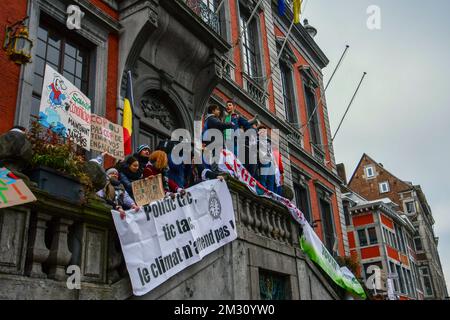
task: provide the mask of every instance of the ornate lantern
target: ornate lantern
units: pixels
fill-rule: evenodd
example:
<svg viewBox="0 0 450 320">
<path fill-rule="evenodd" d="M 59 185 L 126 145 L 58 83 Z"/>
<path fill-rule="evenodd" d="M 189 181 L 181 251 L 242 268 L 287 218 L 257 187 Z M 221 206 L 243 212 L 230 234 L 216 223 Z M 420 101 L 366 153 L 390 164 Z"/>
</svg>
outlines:
<svg viewBox="0 0 450 320">
<path fill-rule="evenodd" d="M 11 60 L 18 64 L 23 64 L 31 62 L 31 50 L 33 43 L 29 38 L 29 33 L 28 29 L 24 24 L 25 19 L 18 22 L 11 26 L 7 26 L 5 34 L 6 35 L 3 48 L 5 49 L 7 54 Z"/>
</svg>

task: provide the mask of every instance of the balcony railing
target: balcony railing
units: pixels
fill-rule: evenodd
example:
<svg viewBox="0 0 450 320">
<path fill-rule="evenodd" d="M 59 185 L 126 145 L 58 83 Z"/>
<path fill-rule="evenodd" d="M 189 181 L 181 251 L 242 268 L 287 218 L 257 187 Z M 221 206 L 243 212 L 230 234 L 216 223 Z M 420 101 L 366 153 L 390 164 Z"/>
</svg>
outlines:
<svg viewBox="0 0 450 320">
<path fill-rule="evenodd" d="M 213 31 L 220 35 L 221 34 L 220 21 L 219 15 L 209 8 L 207 4 L 206 4 L 201 0 L 185 0 L 186 3 L 188 7 L 202 19 Z"/>
<path fill-rule="evenodd" d="M 244 73 L 242 73 L 243 77 L 243 85 L 244 89 L 251 97 L 254 101 L 263 106 L 268 109 L 268 96 L 267 92 L 264 92 L 264 89 L 254 80 L 250 77 Z"/>
<path fill-rule="evenodd" d="M 235 71 L 236 65 L 230 60 L 226 57 L 224 56 L 222 60 L 222 63 L 223 75 L 227 78 L 233 81 L 236 81 L 235 76 Z"/>
</svg>

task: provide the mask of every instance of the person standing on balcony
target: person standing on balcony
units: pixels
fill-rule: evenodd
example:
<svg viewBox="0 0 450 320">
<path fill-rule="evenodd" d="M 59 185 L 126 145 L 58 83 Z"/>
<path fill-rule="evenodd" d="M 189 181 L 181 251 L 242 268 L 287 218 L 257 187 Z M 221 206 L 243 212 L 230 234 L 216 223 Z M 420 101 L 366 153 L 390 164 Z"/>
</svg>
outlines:
<svg viewBox="0 0 450 320">
<path fill-rule="evenodd" d="M 224 134 L 224 140 L 229 143 L 233 143 L 233 152 L 236 157 L 238 157 L 238 145 L 239 145 L 236 141 L 228 142 L 231 138 L 234 131 L 235 136 L 239 137 L 239 129 L 242 128 L 244 132 L 252 128 L 253 125 L 257 123 L 258 119 L 258 115 L 249 121 L 243 117 L 236 113 L 236 105 L 232 100 L 228 100 L 226 104 L 226 111 L 225 122 L 229 123 L 230 121 L 233 125 L 232 129 L 227 129 Z"/>
<path fill-rule="evenodd" d="M 149 161 L 149 158 L 151 153 L 151 149 L 149 145 L 145 144 L 138 146 L 137 152 L 133 155 L 138 161 L 139 163 L 139 169 L 141 173 L 143 172 L 146 166 Z"/>
<path fill-rule="evenodd" d="M 120 211 L 122 218 L 124 215 L 124 211 L 134 209 L 137 213 L 140 209 L 133 200 L 125 189 L 124 185 L 120 182 L 119 178 L 119 174 L 118 170 L 114 168 L 109 168 L 111 169 L 106 170 L 107 180 L 105 187 L 101 190 L 97 192 L 97 195 L 106 201 L 106 203 L 112 206 L 114 210 Z"/>
<path fill-rule="evenodd" d="M 258 165 L 259 171 L 259 181 L 266 189 L 270 191 L 275 192 L 275 185 L 276 167 L 275 162 L 272 151 L 271 143 L 268 137 L 267 132 L 267 128 L 264 126 L 260 126 L 258 130 L 259 161 Z"/>
<path fill-rule="evenodd" d="M 207 141 L 207 138 L 212 138 L 207 136 L 209 131 L 214 129 L 220 131 L 222 140 L 225 134 L 225 130 L 234 128 L 234 124 L 231 122 L 222 122 L 220 118 L 221 114 L 221 108 L 217 105 L 213 104 L 208 107 L 207 114 L 206 119 L 205 117 L 204 124 L 202 134 L 202 139 L 203 143 L 208 145 L 213 142 Z M 209 154 L 204 152 L 202 158 L 203 164 L 206 168 L 210 168 L 214 158 L 218 156 L 212 152 Z M 225 148 L 225 141 L 221 141 L 223 148 Z M 207 158 L 210 161 L 206 161 Z"/>
<path fill-rule="evenodd" d="M 168 157 L 166 153 L 162 150 L 158 150 L 153 152 L 150 156 L 150 160 L 144 170 L 143 174 L 143 178 L 147 178 L 153 176 L 162 175 L 163 182 L 163 186 L 164 190 L 168 196 L 175 197 L 175 193 L 179 193 L 183 196 L 186 194 L 185 190 L 178 185 L 175 181 L 169 178 L 168 173 L 169 170 L 168 165 Z"/>
<path fill-rule="evenodd" d="M 132 188 L 132 182 L 142 179 L 142 172 L 140 169 L 140 165 L 138 159 L 133 156 L 130 156 L 125 159 L 125 161 L 120 164 L 120 181 L 123 185 L 128 194 L 134 199 Z"/>
</svg>

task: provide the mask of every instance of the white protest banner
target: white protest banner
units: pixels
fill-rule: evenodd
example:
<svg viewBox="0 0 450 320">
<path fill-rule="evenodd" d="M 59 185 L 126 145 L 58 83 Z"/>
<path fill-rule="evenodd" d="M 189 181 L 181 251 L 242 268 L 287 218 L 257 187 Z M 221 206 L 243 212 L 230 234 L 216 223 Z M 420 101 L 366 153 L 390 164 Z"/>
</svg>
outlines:
<svg viewBox="0 0 450 320">
<path fill-rule="evenodd" d="M 344 275 L 338 264 L 309 224 L 300 210 L 289 200 L 278 195 L 268 190 L 254 178 L 250 174 L 240 161 L 236 158 L 234 154 L 228 150 L 223 148 L 219 162 L 219 170 L 230 174 L 243 183 L 253 192 L 257 195 L 268 198 L 278 202 L 286 207 L 292 216 L 302 227 L 303 231 L 303 235 L 301 239 L 301 247 L 303 251 L 327 273 L 334 282 L 351 293 L 358 295 L 364 299 L 367 298 L 362 287 L 353 275 L 350 270 L 346 270 Z"/>
<path fill-rule="evenodd" d="M 159 175 L 150 177 L 132 182 L 132 188 L 135 202 L 139 206 L 143 206 L 155 201 L 157 201 L 164 198 L 165 194 L 162 181 L 162 176 L 160 173 Z"/>
<path fill-rule="evenodd" d="M 97 151 L 102 152 L 107 152 L 111 156 L 119 160 L 124 160 L 124 146 L 123 127 L 95 114 L 91 114 L 91 149 Z"/>
<path fill-rule="evenodd" d="M 48 65 L 46 65 L 40 106 L 39 121 L 44 127 L 50 128 L 55 132 L 64 137 L 70 138 L 75 143 L 88 151 L 90 150 L 91 122 L 91 101 L 76 87 L 68 80 Z"/>
<path fill-rule="evenodd" d="M 37 199 L 22 180 L 11 177 L 11 172 L 7 169 L 2 167 L 0 170 L 0 209 L 36 201 Z"/>
<path fill-rule="evenodd" d="M 226 183 L 218 180 L 211 180 L 199 184 L 186 190 L 187 194 L 183 197 L 177 193 L 176 199 L 166 198 L 143 207 L 140 212 L 136 213 L 132 210 L 126 212 L 126 217 L 122 220 L 118 211 L 112 211 L 114 221 L 132 284 L 134 294 L 138 296 L 146 294 L 189 266 L 198 262 L 206 256 L 237 238 L 235 219 L 231 196 Z"/>
<path fill-rule="evenodd" d="M 224 149 L 223 148 L 219 162 L 219 170 L 228 173 L 243 183 L 253 192 L 259 196 L 269 198 L 278 202 L 286 206 L 293 217 L 298 223 L 302 225 L 307 222 L 303 214 L 292 202 L 285 198 L 280 196 L 277 194 L 268 190 L 252 176 L 240 161 L 240 160 L 236 158 L 234 154 L 228 150 Z"/>
</svg>

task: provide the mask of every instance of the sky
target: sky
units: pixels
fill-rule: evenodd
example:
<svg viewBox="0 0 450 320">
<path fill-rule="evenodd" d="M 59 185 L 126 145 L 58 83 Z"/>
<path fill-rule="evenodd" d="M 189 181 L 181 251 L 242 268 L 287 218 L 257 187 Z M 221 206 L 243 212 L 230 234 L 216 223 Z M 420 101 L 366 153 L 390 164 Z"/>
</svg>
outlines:
<svg viewBox="0 0 450 320">
<path fill-rule="evenodd" d="M 345 164 L 348 178 L 352 174 L 363 153 L 368 154 L 400 179 L 421 185 L 433 212 L 435 220 L 435 233 L 440 238 L 439 251 L 449 292 L 450 290 L 450 201 L 450 171 L 447 164 L 450 158 L 450 89 L 449 85 L 450 65 L 450 0 L 419 1 L 415 0 L 343 0 L 339 1 L 321 0 L 306 0 L 303 15 L 318 31 L 315 40 L 330 60 L 330 64 L 324 71 L 326 84 L 346 45 L 351 45 L 348 53 L 326 93 L 328 110 L 333 135 L 364 71 L 368 73 L 359 93 L 334 141 L 336 162 Z M 367 11 L 373 4 L 380 9 L 380 29 L 371 30 L 366 26 L 370 15 Z"/>
</svg>

